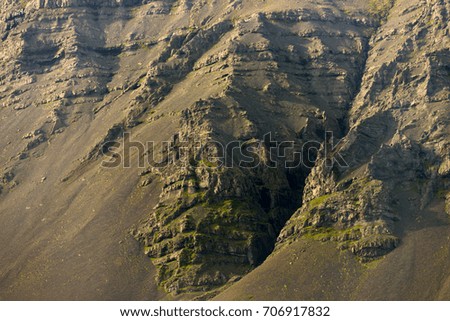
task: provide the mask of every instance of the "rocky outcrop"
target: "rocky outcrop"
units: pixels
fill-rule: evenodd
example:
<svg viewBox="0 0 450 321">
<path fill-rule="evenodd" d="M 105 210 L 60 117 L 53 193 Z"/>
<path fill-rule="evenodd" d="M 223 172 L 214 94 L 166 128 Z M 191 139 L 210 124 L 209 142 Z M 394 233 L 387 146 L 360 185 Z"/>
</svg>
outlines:
<svg viewBox="0 0 450 321">
<path fill-rule="evenodd" d="M 168 291 L 173 293 L 211 290 L 236 277 L 244 274 L 264 260 L 273 248 L 277 235 L 295 208 L 300 204 L 304 181 L 309 172 L 309 164 L 304 162 L 289 170 L 281 158 L 275 155 L 279 163 L 278 168 L 269 168 L 271 146 L 261 137 L 270 132 L 278 143 L 294 140 L 300 147 L 312 140 L 323 141 L 327 129 L 339 136 L 345 129 L 341 122 L 357 87 L 364 63 L 368 37 L 375 23 L 369 18 L 353 19 L 329 13 L 325 14 L 310 9 L 310 16 L 301 10 L 255 15 L 231 25 L 224 23 L 226 32 L 207 54 L 199 58 L 193 66 L 194 71 L 203 74 L 223 74 L 217 84 L 222 89 L 218 97 L 198 101 L 182 112 L 181 129 L 173 140 L 174 150 L 181 142 L 190 152 L 192 158 L 183 172 L 179 163 L 158 173 L 163 179 L 165 187 L 160 197 L 160 203 L 148 219 L 133 231 L 133 235 L 145 244 L 146 251 L 159 269 L 158 282 Z M 255 168 L 247 169 L 235 163 L 229 168 L 212 164 L 205 159 L 205 155 L 194 151 L 194 143 L 215 141 L 223 147 L 234 141 L 246 146 L 255 146 L 260 164 Z M 172 38 L 166 52 L 173 51 L 169 66 L 160 62 L 147 76 L 153 82 L 169 77 L 168 83 L 173 83 L 172 69 L 179 74 L 186 70 L 176 61 L 188 62 L 189 57 L 195 57 L 195 51 L 207 45 L 175 47 L 182 39 Z M 339 36 L 350 41 L 350 46 L 342 47 L 331 41 L 322 42 L 324 30 L 313 28 L 303 32 L 304 24 L 340 23 L 349 28 Z M 297 103 L 281 105 L 276 120 L 265 119 L 260 113 L 271 112 L 263 97 L 270 97 L 269 105 L 284 100 L 287 96 Z M 208 32 L 202 32 L 194 37 L 188 35 L 188 39 L 207 39 Z M 221 158 L 217 150 L 213 150 L 207 157 L 214 159 Z M 210 32 L 216 34 L 225 28 L 215 26 Z M 321 79 L 329 79 L 329 88 L 325 90 Z M 291 123 L 288 117 L 294 117 L 299 123 Z M 287 117 L 285 121 L 280 121 L 284 112 Z M 334 36 L 333 31 L 326 29 L 330 36 Z M 303 79 L 307 82 L 303 84 L 298 79 Z M 306 102 L 302 96 L 309 96 Z M 260 106 L 255 110 L 257 100 Z M 330 59 L 335 64 L 330 67 Z"/>
<path fill-rule="evenodd" d="M 140 214 L 132 224 L 122 217 L 128 228 L 156 267 L 156 283 L 171 294 L 198 295 L 235 281 L 265 260 L 274 251 L 300 238 L 334 242 L 339 249 L 352 252 L 364 262 L 382 257 L 402 243 L 402 232 L 410 219 L 401 210 L 405 200 L 422 209 L 434 201 L 449 204 L 448 112 L 449 86 L 448 1 L 395 1 L 349 1 L 265 1 L 255 6 L 255 1 L 118 1 L 63 0 L 5 1 L 0 16 L 0 125 L 7 134 L 1 137 L 2 167 L 0 210 L 22 214 L 31 227 L 22 236 L 44 233 L 47 216 L 53 216 L 54 231 L 66 231 L 70 221 L 76 230 L 58 237 L 27 240 L 31 244 L 50 244 L 59 250 L 76 238 L 84 240 L 91 224 L 113 222 L 112 215 L 131 208 Z M 21 204 L 47 195 L 63 195 L 33 210 L 41 216 L 24 213 Z M 110 155 L 119 165 L 112 169 L 101 165 Z M 131 150 L 119 149 L 132 139 Z M 106 265 L 122 267 L 122 261 Z M 0 222 L 13 223 L 0 215 Z"/>
<path fill-rule="evenodd" d="M 448 69 L 449 54 L 448 27 L 441 24 L 450 6 L 446 1 L 423 2 L 404 11 L 405 3 L 397 1 L 390 17 L 373 38 L 360 93 L 355 99 L 349 114 L 350 131 L 340 142 L 336 151 L 348 163 L 343 168 L 322 157 L 308 178 L 304 195 L 304 205 L 293 217 L 280 235 L 278 242 L 282 243 L 291 238 L 310 236 L 337 241 L 340 247 L 348 248 L 363 259 L 379 257 L 394 249 L 401 240 L 399 233 L 408 216 L 398 204 L 406 193 L 409 201 L 424 210 L 433 199 L 447 196 L 449 180 L 445 169 L 449 150 L 448 139 L 448 114 L 445 107 L 449 102 L 449 78 L 436 75 Z"/>
</svg>

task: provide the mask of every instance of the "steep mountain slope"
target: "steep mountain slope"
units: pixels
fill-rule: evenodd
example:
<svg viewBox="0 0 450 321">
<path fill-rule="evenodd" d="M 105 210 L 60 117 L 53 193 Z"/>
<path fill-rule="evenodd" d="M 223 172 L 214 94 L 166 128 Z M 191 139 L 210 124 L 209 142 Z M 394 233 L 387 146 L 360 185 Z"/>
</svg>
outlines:
<svg viewBox="0 0 450 321">
<path fill-rule="evenodd" d="M 327 166 L 326 160 L 320 161 L 308 178 L 304 195 L 304 204 L 286 225 L 279 238 L 278 251 L 261 267 L 219 298 L 226 299 L 251 297 L 255 299 L 293 298 L 287 293 L 294 293 L 295 299 L 449 299 L 450 229 L 448 222 L 449 178 L 449 72 L 448 1 L 416 2 L 397 1 L 387 21 L 373 38 L 360 91 L 349 113 L 349 131 L 336 150 L 348 163 L 348 168 Z M 327 246 L 315 244 L 318 241 L 334 244 L 337 249 L 347 249 L 359 257 L 362 263 Z M 288 255 L 312 257 L 315 272 L 311 271 L 311 259 L 284 259 Z M 267 270 L 276 269 L 278 277 L 267 278 Z M 322 251 L 335 258 L 329 261 Z M 386 254 L 386 258 L 370 261 Z M 291 291 L 281 288 L 284 283 Z M 294 272 L 305 276 L 294 277 Z"/>
<path fill-rule="evenodd" d="M 305 298 L 308 291 L 315 298 L 354 298 L 383 298 L 384 289 L 395 283 L 383 275 L 399 270 L 398 283 L 412 275 L 418 288 L 396 288 L 391 298 L 406 298 L 429 285 L 428 292 L 416 298 L 448 298 L 448 217 L 444 209 L 450 168 L 448 130 L 449 82 L 448 1 L 398 1 L 380 28 L 380 20 L 390 7 L 377 8 L 362 1 L 291 1 L 202 0 L 122 1 L 60 0 L 18 1 L 6 0 L 0 15 L 0 103 L 1 153 L 0 236 L 0 299 L 143 299 L 211 297 L 226 288 L 220 299 L 269 298 Z M 350 269 L 345 279 L 332 281 L 344 292 L 329 292 L 325 283 L 314 283 L 314 290 L 304 282 L 317 277 L 330 261 L 338 269 Z M 302 285 L 297 291 L 281 291 L 276 287 L 286 281 L 261 288 L 261 281 L 276 270 Z M 306 272 L 312 258 L 318 258 L 315 271 L 295 274 L 292 266 Z M 307 253 L 291 265 L 287 256 Z M 341 141 L 334 150 L 328 132 Z M 425 278 L 422 269 L 431 269 L 432 280 Z M 332 158 L 346 161 L 329 166 Z M 281 150 L 280 141 L 294 148 Z M 367 273 L 366 265 L 377 265 Z M 372 292 L 373 284 L 383 285 Z M 264 261 L 260 267 L 238 280 Z"/>
</svg>

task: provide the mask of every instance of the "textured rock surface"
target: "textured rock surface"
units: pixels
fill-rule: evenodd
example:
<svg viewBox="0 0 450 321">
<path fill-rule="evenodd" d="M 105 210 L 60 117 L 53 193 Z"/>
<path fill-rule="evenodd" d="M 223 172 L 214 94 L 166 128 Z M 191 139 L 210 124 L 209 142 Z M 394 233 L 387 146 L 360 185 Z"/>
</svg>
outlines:
<svg viewBox="0 0 450 321">
<path fill-rule="evenodd" d="M 396 251 L 408 230 L 430 225 L 448 226 L 448 218 L 408 215 L 405 203 L 428 214 L 431 203 L 448 209 L 450 167 L 448 129 L 449 82 L 448 1 L 398 1 L 390 10 L 391 1 L 252 1 L 248 0 L 186 1 L 124 1 L 56 0 L 18 1 L 4 0 L 0 14 L 0 147 L 0 225 L 5 226 L 0 236 L 2 264 L 0 271 L 0 298 L 47 299 L 59 298 L 159 299 L 167 292 L 187 298 L 213 291 L 202 298 L 210 297 L 223 285 L 228 286 L 263 262 L 271 252 L 286 251 L 292 242 L 318 240 L 368 262 Z M 251 148 L 261 162 L 261 167 L 217 167 L 209 160 L 221 155 L 214 147 L 200 153 L 196 143 L 211 141 L 225 145 L 236 140 Z M 276 142 L 289 141 L 300 147 L 313 140 L 322 146 L 307 163 L 287 170 L 264 137 L 268 132 Z M 128 131 L 133 142 L 154 142 L 154 151 L 133 147 L 128 168 L 103 168 L 103 151 L 121 141 Z M 149 156 L 160 159 L 166 150 L 173 153 L 168 166 L 137 165 Z M 342 157 L 349 166 L 328 166 L 333 155 Z M 325 132 L 332 132 L 338 148 L 332 149 L 333 142 L 325 140 Z M 271 168 L 273 158 L 280 162 Z"/>
<path fill-rule="evenodd" d="M 409 200 L 423 211 L 435 197 L 444 197 L 448 192 L 448 174 L 445 169 L 449 152 L 448 110 L 450 93 L 450 80 L 448 76 L 449 52 L 448 26 L 442 23 L 450 6 L 446 1 L 422 2 L 405 10 L 405 4 L 399 0 L 393 10 L 392 17 L 378 31 L 371 42 L 371 47 L 360 91 L 356 97 L 349 113 L 349 132 L 340 143 L 337 150 L 348 163 L 349 168 L 327 167 L 323 159 L 308 178 L 304 196 L 305 205 L 296 214 L 280 236 L 280 241 L 291 235 L 297 235 L 304 230 L 329 228 L 341 234 L 338 238 L 344 247 L 350 247 L 353 252 L 365 258 L 383 255 L 398 245 L 398 229 L 405 215 L 397 205 L 401 192 L 410 192 Z M 351 234 L 346 231 L 351 227 Z"/>
</svg>

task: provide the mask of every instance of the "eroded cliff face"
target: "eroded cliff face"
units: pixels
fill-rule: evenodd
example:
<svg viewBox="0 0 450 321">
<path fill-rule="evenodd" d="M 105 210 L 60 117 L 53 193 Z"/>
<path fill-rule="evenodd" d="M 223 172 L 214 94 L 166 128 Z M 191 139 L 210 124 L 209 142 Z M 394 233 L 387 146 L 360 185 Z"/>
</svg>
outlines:
<svg viewBox="0 0 450 321">
<path fill-rule="evenodd" d="M 6 265 L 1 270 L 2 297 L 21 297 L 30 288 L 37 289 L 28 296 L 34 298 L 50 290 L 65 291 L 66 298 L 148 296 L 128 289 L 150 281 L 171 294 L 185 293 L 202 294 L 232 283 L 263 262 L 270 253 L 301 237 L 338 242 L 339 249 L 349 250 L 365 261 L 375 259 L 393 250 L 401 241 L 403 229 L 408 225 L 401 207 L 406 197 L 424 208 L 434 199 L 448 196 L 448 29 L 447 22 L 448 1 L 419 2 L 411 6 L 400 1 L 380 28 L 380 17 L 363 1 L 120 1 L 6 1 L 0 16 L 0 85 L 2 165 L 1 221 L 8 228 L 1 238 Z M 130 132 L 132 141 L 154 142 L 154 150 L 133 148 L 130 167 L 104 168 L 103 151 L 120 141 Z M 320 152 L 298 154 L 311 159 L 288 169 L 282 154 L 274 152 L 273 142 L 290 142 L 298 148 L 314 142 L 323 146 Z M 219 147 L 239 141 L 261 166 L 238 166 L 246 157 L 224 157 L 233 166 L 216 166 L 211 160 L 223 156 Z M 151 259 L 156 270 L 143 271 L 136 254 L 130 232 Z M 136 165 L 147 158 L 160 159 L 169 156 L 166 166 Z M 338 147 L 326 155 L 326 132 L 332 132 Z M 77 290 L 76 284 L 86 282 L 97 275 L 105 277 L 90 288 Z M 348 163 L 330 165 L 324 158 L 338 154 Z M 214 141 L 216 145 L 199 151 L 198 144 Z"/>
<path fill-rule="evenodd" d="M 304 204 L 285 228 L 280 237 L 280 242 L 290 235 L 306 234 L 320 238 L 337 240 L 342 248 L 347 248 L 362 258 L 369 259 L 383 255 L 394 249 L 401 240 L 402 231 L 412 218 L 404 204 L 406 199 L 413 207 L 424 211 L 435 199 L 448 200 L 449 177 L 448 165 L 449 157 L 448 123 L 449 89 L 449 30 L 446 22 L 449 3 L 445 1 L 422 2 L 409 6 L 398 0 L 389 18 L 373 38 L 360 91 L 356 97 L 349 113 L 349 131 L 340 143 L 336 151 L 348 162 L 348 168 L 326 165 L 325 160 L 320 160 L 309 176 L 304 195 Z M 417 217 L 418 222 L 430 219 Z"/>
<path fill-rule="evenodd" d="M 261 165 L 248 170 L 235 159 L 232 168 L 210 166 L 203 154 L 193 152 L 193 159 L 183 171 L 179 162 L 159 172 L 165 183 L 160 203 L 148 220 L 133 233 L 144 243 L 146 250 L 160 269 L 158 280 L 168 291 L 206 291 L 244 274 L 262 262 L 273 249 L 277 235 L 295 208 L 299 206 L 305 178 L 309 172 L 308 164 L 299 165 L 289 170 L 281 160 L 278 167 L 270 168 L 270 156 L 277 157 L 263 137 L 267 132 L 272 134 L 272 140 L 279 142 L 293 141 L 299 147 L 310 141 L 323 141 L 327 130 L 340 137 L 345 129 L 342 125 L 349 105 L 356 92 L 365 60 L 365 52 L 373 21 L 366 17 L 348 18 L 336 6 L 322 8 L 309 8 L 270 12 L 257 12 L 238 22 L 222 22 L 202 32 L 203 44 L 190 46 L 196 38 L 174 50 L 188 54 L 186 59 L 195 58 L 193 48 L 209 48 L 208 52 L 191 66 L 196 77 L 215 77 L 214 93 L 197 101 L 182 112 L 180 132 L 174 140 L 175 145 L 183 141 L 192 143 L 214 141 L 225 145 L 233 140 L 255 149 Z M 173 81 L 160 76 L 160 68 L 169 73 L 174 69 L 178 74 L 188 62 L 175 58 L 170 65 L 161 62 L 152 78 L 169 86 Z M 220 151 L 212 149 L 206 153 L 211 158 L 220 157 Z M 339 25 L 340 41 L 336 41 L 335 25 Z M 212 45 L 208 37 L 215 37 Z"/>
</svg>

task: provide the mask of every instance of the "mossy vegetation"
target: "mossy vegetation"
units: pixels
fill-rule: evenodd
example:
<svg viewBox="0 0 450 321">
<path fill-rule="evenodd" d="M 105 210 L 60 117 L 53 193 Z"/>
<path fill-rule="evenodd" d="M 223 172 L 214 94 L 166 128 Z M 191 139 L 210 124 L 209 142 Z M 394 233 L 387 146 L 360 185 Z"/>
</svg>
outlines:
<svg viewBox="0 0 450 321">
<path fill-rule="evenodd" d="M 352 179 L 343 182 L 339 191 L 317 197 L 304 204 L 301 210 L 284 230 L 284 238 L 300 238 L 326 242 L 335 242 L 340 250 L 349 250 L 363 260 L 370 260 L 389 252 L 398 245 L 398 238 L 390 234 L 380 234 L 372 235 L 369 231 L 378 224 L 376 220 L 369 221 L 365 218 L 376 210 L 375 202 L 385 196 L 385 191 L 382 181 L 365 177 L 360 179 Z"/>
<path fill-rule="evenodd" d="M 385 20 L 388 16 L 391 8 L 395 5 L 395 0 L 370 0 L 369 3 L 369 13 L 373 16 L 381 20 Z"/>
<path fill-rule="evenodd" d="M 154 213 L 157 222 L 163 221 L 165 226 L 149 227 L 150 232 L 146 234 L 147 244 L 144 249 L 151 258 L 158 270 L 157 283 L 170 293 L 191 292 L 200 287 L 209 290 L 223 285 L 233 276 L 240 275 L 238 271 L 248 271 L 266 257 L 271 250 L 268 239 L 270 222 L 261 207 L 251 199 L 234 199 L 213 200 L 205 198 L 203 192 L 199 194 L 196 202 L 186 205 L 185 198 L 192 198 L 191 193 L 184 193 L 182 201 L 170 206 L 160 206 Z M 227 269 L 231 272 L 223 274 L 222 272 Z"/>
<path fill-rule="evenodd" d="M 200 159 L 202 160 L 198 161 L 197 166 L 199 166 L 199 167 L 203 165 L 204 166 L 210 168 L 218 168 L 220 164 L 209 161 L 211 160 L 205 159 Z"/>
<path fill-rule="evenodd" d="M 332 241 L 345 242 L 357 240 L 361 237 L 361 226 L 356 225 L 349 228 L 343 229 L 338 229 L 334 227 L 307 227 L 303 229 L 302 234 L 303 237 L 315 240 L 326 241 Z"/>
<path fill-rule="evenodd" d="M 309 209 L 317 208 L 319 206 L 323 204 L 335 194 L 327 194 L 322 196 L 321 196 L 314 199 L 310 201 L 308 205 L 309 207 Z"/>
</svg>

